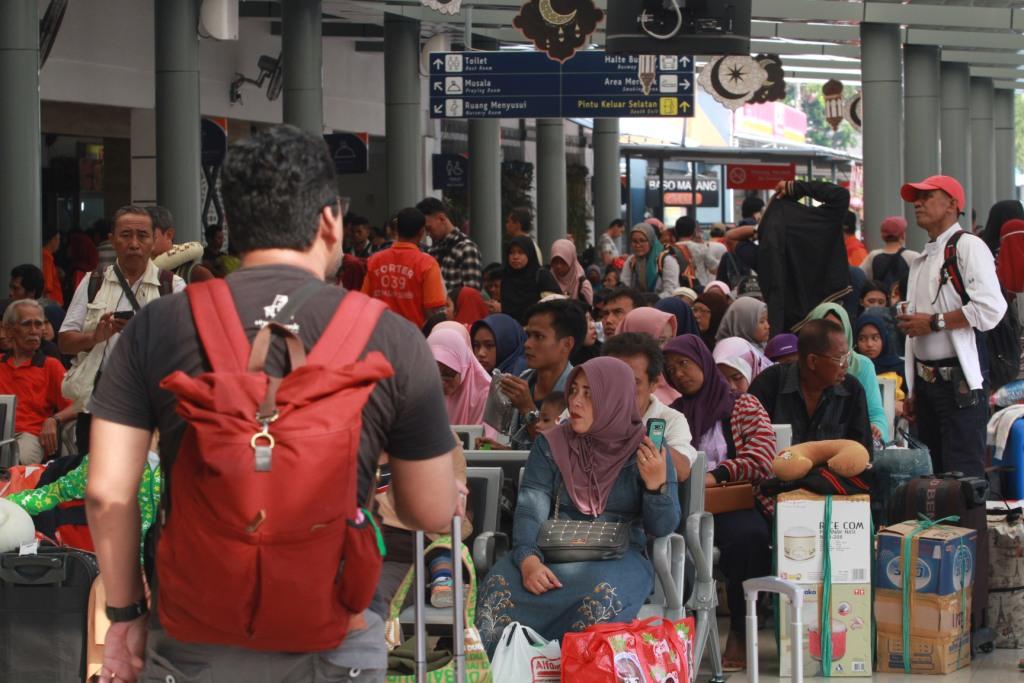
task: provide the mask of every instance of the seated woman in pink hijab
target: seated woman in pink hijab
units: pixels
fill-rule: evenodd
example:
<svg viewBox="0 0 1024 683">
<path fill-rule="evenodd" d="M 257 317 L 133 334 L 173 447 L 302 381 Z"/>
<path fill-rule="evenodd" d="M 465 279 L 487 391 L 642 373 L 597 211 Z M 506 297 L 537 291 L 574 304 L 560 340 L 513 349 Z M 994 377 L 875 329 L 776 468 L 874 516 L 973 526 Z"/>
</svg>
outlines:
<svg viewBox="0 0 1024 683">
<path fill-rule="evenodd" d="M 439 327 L 432 331 L 427 341 L 437 363 L 441 376 L 450 425 L 481 425 L 491 379 L 472 352 L 467 331 L 463 328 L 461 333 L 454 329 Z"/>
<path fill-rule="evenodd" d="M 616 334 L 630 332 L 645 333 L 654 338 L 660 348 L 677 335 L 677 317 L 671 313 L 648 307 L 641 307 L 633 310 L 625 316 L 617 329 Z M 653 394 L 665 405 L 670 405 L 680 397 L 680 393 L 674 389 L 661 376 Z"/>
<path fill-rule="evenodd" d="M 739 394 L 746 393 L 751 382 L 765 369 L 774 364 L 761 351 L 748 341 L 739 337 L 728 337 L 718 342 L 712 354 L 716 364 L 733 391 Z"/>
</svg>

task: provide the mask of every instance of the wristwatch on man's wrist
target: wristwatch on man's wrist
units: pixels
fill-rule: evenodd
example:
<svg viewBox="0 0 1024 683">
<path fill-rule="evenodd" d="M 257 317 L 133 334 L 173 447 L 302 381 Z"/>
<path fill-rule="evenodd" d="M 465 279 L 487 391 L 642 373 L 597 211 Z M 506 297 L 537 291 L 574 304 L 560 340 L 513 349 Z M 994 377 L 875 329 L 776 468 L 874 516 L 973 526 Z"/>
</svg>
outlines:
<svg viewBox="0 0 1024 683">
<path fill-rule="evenodd" d="M 148 613 L 148 606 L 145 600 L 141 600 L 126 607 L 112 607 L 108 605 L 105 608 L 107 619 L 113 623 L 132 621 Z"/>
<path fill-rule="evenodd" d="M 943 313 L 938 313 L 933 315 L 930 322 L 930 327 L 932 331 L 939 332 L 946 330 L 946 322 Z"/>
</svg>

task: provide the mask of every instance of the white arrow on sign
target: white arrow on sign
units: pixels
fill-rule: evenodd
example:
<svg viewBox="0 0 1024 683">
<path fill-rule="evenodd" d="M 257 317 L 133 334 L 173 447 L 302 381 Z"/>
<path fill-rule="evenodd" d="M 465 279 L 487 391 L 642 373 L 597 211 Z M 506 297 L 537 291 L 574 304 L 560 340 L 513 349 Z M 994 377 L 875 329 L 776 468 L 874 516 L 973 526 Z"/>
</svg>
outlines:
<svg viewBox="0 0 1024 683">
<path fill-rule="evenodd" d="M 444 60 L 440 58 L 436 58 L 433 63 L 433 64 L 437 69 L 441 69 L 443 68 L 445 63 Z"/>
<path fill-rule="evenodd" d="M 443 83 L 439 81 L 435 81 L 433 85 L 433 89 L 436 91 L 443 92 L 443 87 L 444 89 Z"/>
<path fill-rule="evenodd" d="M 433 113 L 435 114 L 439 114 L 439 115 L 444 113 L 444 109 L 443 104 L 436 104 L 434 105 L 433 106 Z"/>
<path fill-rule="evenodd" d="M 683 67 L 685 67 L 689 65 L 690 61 L 691 61 L 689 57 L 683 56 L 684 57 L 680 57 L 680 61 Z"/>
<path fill-rule="evenodd" d="M 689 90 L 691 86 L 690 80 L 684 79 L 685 80 L 681 81 L 681 85 L 683 90 Z"/>
</svg>

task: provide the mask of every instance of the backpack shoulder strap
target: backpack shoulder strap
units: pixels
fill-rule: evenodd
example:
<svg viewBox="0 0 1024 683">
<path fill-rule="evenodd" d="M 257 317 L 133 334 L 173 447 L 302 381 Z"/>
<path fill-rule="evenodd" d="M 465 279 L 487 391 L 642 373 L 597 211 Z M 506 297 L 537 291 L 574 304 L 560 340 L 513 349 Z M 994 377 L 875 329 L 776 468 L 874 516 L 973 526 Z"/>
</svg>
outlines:
<svg viewBox="0 0 1024 683">
<path fill-rule="evenodd" d="M 243 373 L 247 371 L 250 343 L 239 318 L 228 284 L 223 279 L 214 279 L 203 283 L 197 283 L 186 290 L 199 340 L 215 372 Z"/>
<path fill-rule="evenodd" d="M 160 269 L 158 274 L 159 282 L 159 296 L 162 297 L 173 293 L 174 278 L 175 274 L 171 271 Z"/>
<path fill-rule="evenodd" d="M 88 303 L 93 303 L 98 293 L 102 286 L 104 273 L 102 269 L 98 268 L 90 273 L 87 287 Z"/>
<path fill-rule="evenodd" d="M 957 245 L 960 239 L 965 233 L 962 229 L 952 235 L 947 242 L 944 248 L 944 260 L 940 272 L 941 281 L 940 286 L 946 282 L 950 282 L 961 299 L 964 306 L 971 301 L 970 297 L 966 290 L 959 267 L 957 255 Z"/>
<path fill-rule="evenodd" d="M 327 366 L 340 366 L 355 362 L 361 356 L 375 329 L 377 322 L 387 307 L 382 301 L 372 298 L 357 291 L 349 290 L 346 294 L 327 327 L 312 349 L 307 359 L 309 364 L 317 364 Z"/>
</svg>

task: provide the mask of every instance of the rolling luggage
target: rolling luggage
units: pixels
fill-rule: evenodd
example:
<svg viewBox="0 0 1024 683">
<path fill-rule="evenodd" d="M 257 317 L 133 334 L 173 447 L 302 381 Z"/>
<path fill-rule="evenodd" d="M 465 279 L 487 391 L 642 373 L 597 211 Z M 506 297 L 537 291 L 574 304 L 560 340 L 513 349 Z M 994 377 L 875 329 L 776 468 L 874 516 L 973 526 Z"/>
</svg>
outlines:
<svg viewBox="0 0 1024 683">
<path fill-rule="evenodd" d="M 1012 507 L 1004 503 L 992 502 L 988 510 L 990 562 L 988 616 L 995 634 L 995 648 L 1014 649 L 1024 647 L 1024 511 L 1019 507 Z"/>
<path fill-rule="evenodd" d="M 771 577 L 763 577 L 743 581 L 743 588 L 747 603 L 746 630 L 746 645 L 748 680 L 755 683 L 759 680 L 757 603 L 760 593 L 773 593 L 785 598 L 789 602 L 790 633 L 799 634 L 803 632 L 802 618 L 803 598 L 803 589 L 794 583 Z M 794 638 L 791 654 L 791 678 L 793 683 L 803 683 L 803 654 L 802 649 L 803 637 Z"/>
<path fill-rule="evenodd" d="M 918 519 L 921 514 L 934 520 L 956 515 L 960 520 L 949 524 L 977 530 L 977 538 L 972 597 L 972 652 L 989 651 L 993 648 L 994 637 L 986 618 L 989 587 L 989 556 L 988 523 L 986 512 L 986 502 L 989 484 L 985 478 L 965 476 L 959 471 L 935 475 L 922 475 L 901 485 L 890 502 L 888 520 L 894 523 Z"/>
<path fill-rule="evenodd" d="M 93 554 L 73 549 L 47 545 L 38 547 L 38 555 L 20 555 L 16 551 L 0 554 L 0 680 L 21 683 L 76 683 L 84 680 L 87 654 L 86 641 L 90 593 L 99 570 Z"/>
</svg>

